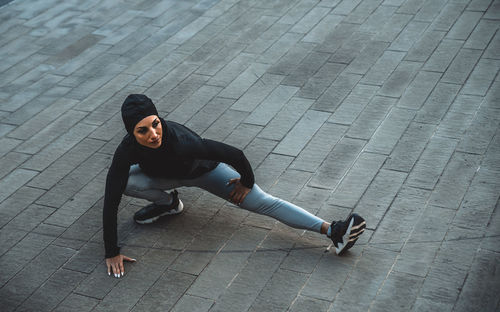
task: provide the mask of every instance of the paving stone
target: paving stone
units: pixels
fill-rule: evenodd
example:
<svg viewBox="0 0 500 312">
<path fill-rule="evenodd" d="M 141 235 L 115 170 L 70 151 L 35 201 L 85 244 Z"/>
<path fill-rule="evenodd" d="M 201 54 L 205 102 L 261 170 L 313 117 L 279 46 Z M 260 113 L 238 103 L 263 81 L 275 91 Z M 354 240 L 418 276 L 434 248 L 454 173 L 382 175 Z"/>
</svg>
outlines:
<svg viewBox="0 0 500 312">
<path fill-rule="evenodd" d="M 409 61 L 424 62 L 428 59 L 436 48 L 440 43 L 446 33 L 441 31 L 426 30 L 422 35 L 411 47 L 408 51 L 407 55 L 405 56 L 405 60 Z"/>
<path fill-rule="evenodd" d="M 42 172 L 30 181 L 28 185 L 39 188 L 48 189 L 52 187 L 61 179 L 87 158 L 103 146 L 104 142 L 91 139 L 84 139 L 75 146 L 67 153 L 53 163 Z"/>
<path fill-rule="evenodd" d="M 412 21 L 406 25 L 406 26 L 398 36 L 391 44 L 389 47 L 390 50 L 401 51 L 409 51 L 410 49 L 417 40 L 422 37 L 422 35 L 428 26 L 428 23 L 416 21 Z"/>
<path fill-rule="evenodd" d="M 34 258 L 51 243 L 55 238 L 43 235 L 38 235 L 31 233 L 26 233 L 23 231 L 15 231 L 9 230 L 9 234 L 10 240 L 14 238 L 14 234 L 28 234 L 17 241 L 12 241 L 12 243 L 18 243 L 0 257 L 0 261 L 2 264 L 1 268 L 0 285 L 4 286 L 6 283 L 20 271 Z M 2 235 L 3 237 L 3 230 Z"/>
<path fill-rule="evenodd" d="M 424 278 L 426 277 L 442 242 L 432 241 L 418 241 L 416 242 L 407 242 L 402 249 L 394 266 L 393 272 L 401 272 Z M 437 208 L 451 213 L 451 210 L 441 208 Z"/>
<path fill-rule="evenodd" d="M 289 75 L 297 66 L 310 52 L 314 48 L 315 44 L 299 42 L 288 50 L 286 54 L 282 56 L 278 62 L 267 70 L 267 73 L 279 75 Z"/>
<path fill-rule="evenodd" d="M 482 16 L 483 13 L 479 12 L 464 11 L 462 14 L 453 26 L 448 33 L 446 37 L 452 39 L 466 40 L 469 36 Z"/>
<path fill-rule="evenodd" d="M 441 80 L 443 82 L 447 82 L 460 84 L 464 83 L 475 65 L 479 59 L 482 51 L 467 49 L 462 49 L 457 55 L 446 71 Z"/>
<path fill-rule="evenodd" d="M 375 96 L 365 108 L 359 115 L 355 121 L 354 121 L 346 134 L 346 136 L 353 138 L 365 139 L 368 140 L 373 134 L 380 124 L 386 117 L 391 108 L 396 102 L 396 100 L 391 98 L 385 97 Z"/>
<path fill-rule="evenodd" d="M 385 51 L 382 55 L 361 80 L 361 83 L 369 84 L 374 85 L 382 85 L 384 82 L 398 65 L 404 57 L 404 52 Z"/>
<path fill-rule="evenodd" d="M 424 65 L 423 70 L 441 72 L 445 72 L 447 68 L 450 64 L 455 56 L 459 51 L 464 41 L 456 40 L 443 39 L 431 56 Z"/>
<path fill-rule="evenodd" d="M 364 85 L 359 83 L 351 92 L 335 111 L 328 121 L 331 122 L 348 125 L 352 124 L 363 110 L 370 102 L 375 95 L 379 88 L 375 86 Z"/>
<path fill-rule="evenodd" d="M 179 299 L 188 288 L 194 280 L 194 276 L 178 272 L 167 270 L 153 285 L 133 308 L 132 311 L 150 311 L 169 310 Z"/>
<path fill-rule="evenodd" d="M 298 291 L 299 291 L 305 283 L 308 277 L 306 274 L 285 270 L 279 270 L 273 274 L 271 279 L 258 296 L 248 311 L 282 311 L 288 308 L 294 300 Z"/>
<path fill-rule="evenodd" d="M 377 227 L 377 225 L 383 217 L 400 189 L 407 176 L 407 174 L 400 172 L 388 170 L 381 170 L 374 179 L 364 193 L 358 203 L 354 211 L 363 216 L 367 221 L 369 219 L 367 227 L 372 229 Z"/>
<path fill-rule="evenodd" d="M 253 42 L 257 39 L 275 23 L 279 17 L 263 15 L 257 14 L 259 18 L 252 24 L 244 28 L 242 32 L 234 42 L 246 43 Z"/>
<path fill-rule="evenodd" d="M 419 287 L 423 282 L 423 278 L 408 274 L 403 273 L 391 272 L 385 281 L 370 307 L 370 310 L 377 311 L 398 311 L 411 309 L 418 294 Z"/>
<path fill-rule="evenodd" d="M 245 119 L 245 123 L 265 126 L 282 108 L 297 91 L 298 89 L 297 87 L 285 86 L 280 85 L 275 89 L 271 93 L 260 105 L 256 107 L 250 115 Z"/>
<path fill-rule="evenodd" d="M 176 304 L 172 310 L 177 312 L 184 311 L 203 312 L 208 311 L 214 305 L 214 301 L 209 299 L 193 296 L 188 295 L 184 295 Z"/>
<path fill-rule="evenodd" d="M 402 95 L 397 105 L 398 107 L 402 107 L 410 109 L 419 109 L 424 103 L 438 82 L 442 74 L 437 73 L 424 71 L 420 71 L 406 89 Z"/>
<path fill-rule="evenodd" d="M 297 156 L 307 143 L 309 142 L 311 138 L 330 116 L 331 114 L 312 110 L 308 110 L 304 115 L 302 119 L 297 122 L 297 123 L 280 142 L 273 151 L 275 153 L 293 156 Z"/>
<path fill-rule="evenodd" d="M 355 24 L 343 23 L 341 22 L 328 34 L 323 42 L 315 47 L 315 51 L 329 53 L 333 53 L 347 42 L 354 34 L 358 30 L 360 26 Z M 365 30 L 361 32 L 364 33 L 368 32 L 370 30 Z"/>
<path fill-rule="evenodd" d="M 29 155 L 14 152 L 10 152 L 3 156 L 0 160 L 0 178 L 4 177 L 23 163 L 29 158 Z"/>
<path fill-rule="evenodd" d="M 347 173 L 337 188 L 333 192 L 328 200 L 330 203 L 341 206 L 353 208 L 365 192 L 366 189 L 370 184 L 382 165 L 386 158 L 385 156 L 376 154 L 366 153 L 362 153 L 356 161 L 351 169 Z"/>
<path fill-rule="evenodd" d="M 466 311 L 472 308 L 473 309 L 478 308 L 485 311 L 494 311 L 498 306 L 498 298 L 491 300 L 496 297 L 492 291 L 499 288 L 497 275 L 498 259 L 496 254 L 488 251 L 479 250 L 472 265 L 471 271 L 468 275 L 455 307 L 456 311 Z"/>
<path fill-rule="evenodd" d="M 440 10 L 439 14 L 432 23 L 430 27 L 435 30 L 449 31 L 461 14 L 467 4 L 453 3 L 448 3 Z"/>
<path fill-rule="evenodd" d="M 308 79 L 314 75 L 328 59 L 331 54 L 315 52 L 311 52 L 308 56 L 303 59 L 302 61 L 292 73 L 283 79 L 282 84 L 287 85 L 301 87 L 306 83 Z"/>
<path fill-rule="evenodd" d="M 417 73 L 422 64 L 421 63 L 409 62 L 403 61 L 394 71 L 388 79 L 384 83 L 378 94 L 385 96 L 396 97 L 400 97 L 406 89 Z"/>
<path fill-rule="evenodd" d="M 58 267 L 70 258 L 74 251 L 67 248 L 53 246 L 49 246 L 32 261 L 28 264 L 13 278 L 3 287 L 0 290 L 4 308 L 8 311 L 13 310 L 27 298 L 50 277 L 53 273 L 57 271 Z"/>
<path fill-rule="evenodd" d="M 313 105 L 313 109 L 321 110 L 330 112 L 334 112 L 337 108 L 348 95 L 362 77 L 361 75 L 347 74 L 341 73 L 335 80 L 332 84 L 321 96 Z M 301 89 L 302 91 L 307 85 Z M 299 91 L 299 97 L 301 94 Z"/>
<path fill-rule="evenodd" d="M 78 311 L 83 312 L 90 311 L 97 305 L 98 301 L 97 299 L 76 294 L 72 293 L 66 297 L 57 307 L 54 311 L 61 312 L 76 312 Z"/>
<path fill-rule="evenodd" d="M 460 240 L 466 238 L 473 238 L 482 236 L 494 209 L 498 199 L 498 192 L 500 188 L 498 184 L 494 184 L 495 180 L 485 177 L 485 170 L 479 170 L 468 189 L 465 195 L 462 203 L 458 210 L 447 234 L 447 239 L 452 240 Z"/>
<path fill-rule="evenodd" d="M 245 53 L 241 53 L 231 61 L 212 77 L 208 80 L 207 84 L 216 86 L 225 87 L 229 85 L 235 79 L 244 71 L 248 68 L 253 61 L 254 61 L 255 55 Z"/>
<path fill-rule="evenodd" d="M 303 99 L 295 97 L 292 97 L 289 102 L 285 104 L 281 111 L 277 113 L 275 117 L 268 124 L 259 134 L 258 137 L 273 140 L 279 140 L 283 139 L 299 120 L 304 113 L 306 113 L 313 102 L 312 100 Z M 315 111 L 311 111 L 313 115 Z"/>
<path fill-rule="evenodd" d="M 472 240 L 470 241 L 454 241 L 444 242 L 439 251 L 430 271 L 421 288 L 419 297 L 429 300 L 432 305 L 436 304 L 453 305 L 456 301 L 457 297 L 464 282 L 468 271 L 473 260 L 476 249 L 471 247 L 469 250 L 459 250 L 476 241 Z"/>
<path fill-rule="evenodd" d="M 22 311 L 31 311 L 35 310 L 42 311 L 50 311 L 58 305 L 71 291 L 79 282 L 85 278 L 85 274 L 63 269 L 59 269 L 39 288 L 25 301 L 23 303 L 17 310 Z"/>
<path fill-rule="evenodd" d="M 167 80 L 169 78 L 175 83 L 175 79 L 179 79 L 176 75 L 181 77 L 181 82 L 185 76 L 182 76 L 183 73 L 179 71 L 187 71 L 188 75 L 197 68 L 195 68 L 194 64 L 189 64 L 181 63 L 186 59 L 187 55 L 185 54 L 172 52 L 170 53 L 158 63 L 154 65 L 151 69 L 141 74 L 137 72 L 138 78 L 133 81 L 133 85 L 145 87 L 151 87 L 154 91 L 152 92 L 160 92 L 155 85 L 155 84 L 163 79 Z M 176 84 L 172 85 L 167 85 L 167 93 L 177 85 Z M 154 99 L 161 98 L 163 94 L 156 95 Z"/>
<path fill-rule="evenodd" d="M 312 29 L 308 32 L 306 36 L 301 41 L 308 42 L 312 42 L 320 44 L 326 40 L 331 33 L 331 29 L 333 28 L 342 21 L 344 17 L 340 15 L 328 14 Z M 316 9 L 321 8 L 318 6 L 309 12 L 312 13 Z M 295 28 L 294 26 L 291 30 L 293 32 Z M 296 24 L 297 26 L 301 24 Z"/>
<path fill-rule="evenodd" d="M 255 172 L 256 180 L 261 188 L 266 191 L 273 186 L 281 175 L 288 167 L 292 161 L 294 157 L 289 156 L 274 154 L 271 153 L 259 166 Z"/>
<path fill-rule="evenodd" d="M 100 172 L 101 172 L 108 163 L 110 157 L 106 155 L 94 154 L 81 164 L 74 170 L 46 193 L 36 202 L 39 204 L 59 208 L 68 200 L 69 200 Z"/>
<path fill-rule="evenodd" d="M 55 75 L 48 74 L 34 83 L 29 85 L 25 87 L 22 93 L 18 93 L 12 96 L 9 100 L 4 102 L 0 105 L 0 109 L 7 111 L 12 112 L 20 108 L 27 103 L 44 92 L 48 90 L 57 84 L 64 77 Z"/>
<path fill-rule="evenodd" d="M 414 121 L 427 123 L 438 124 L 444 116 L 446 112 L 451 105 L 461 86 L 454 84 L 438 83 L 421 108 L 417 113 L 415 117 Z"/>
<path fill-rule="evenodd" d="M 21 169 L 16 169 L 1 180 L 0 185 L 0 202 L 6 199 L 14 193 L 20 188 L 24 185 L 35 176 L 38 175 L 36 171 Z"/>
<path fill-rule="evenodd" d="M 353 61 L 346 67 L 346 72 L 357 74 L 361 74 L 362 75 L 366 73 L 379 58 L 380 56 L 385 50 L 388 46 L 387 42 L 377 41 L 370 41 L 367 45 Z"/>
<path fill-rule="evenodd" d="M 375 0 L 377 1 L 373 1 L 367 2 L 363 1 L 353 9 L 347 17 L 346 16 L 346 21 L 352 23 L 356 24 L 360 24 L 364 22 L 373 11 L 381 4 L 382 0 Z"/>
<path fill-rule="evenodd" d="M 257 135 L 262 129 L 262 127 L 248 124 L 240 124 L 224 141 L 224 143 L 229 144 L 243 150 Z"/>
<path fill-rule="evenodd" d="M 325 63 L 316 73 L 315 75 L 311 77 L 301 89 L 297 95 L 299 97 L 313 99 L 318 99 L 323 93 L 333 82 L 344 69 L 346 67 L 342 64 L 332 63 Z"/>
<path fill-rule="evenodd" d="M 338 142 L 331 151 L 317 170 L 315 175 L 309 183 L 310 186 L 330 189 L 334 189 L 347 171 L 353 164 L 353 160 L 357 158 L 366 142 L 366 141 L 347 138 L 344 138 Z"/>
<path fill-rule="evenodd" d="M 290 311 L 297 312 L 315 311 L 322 312 L 326 312 L 330 303 L 329 301 L 322 300 L 310 298 L 305 296 L 299 296 L 294 302 L 292 307 L 291 307 Z"/>
<path fill-rule="evenodd" d="M 478 49 L 486 49 L 490 41 L 495 34 L 495 32 L 499 27 L 497 22 L 491 20 L 481 19 L 465 43 L 463 48 Z M 469 6 L 473 4 L 472 1 Z"/>
<path fill-rule="evenodd" d="M 180 105 L 184 101 L 202 87 L 209 78 L 208 76 L 204 76 L 195 74 L 191 74 L 183 81 L 170 91 L 163 97 L 157 101 L 155 101 L 155 105 L 159 111 L 171 112 Z M 144 93 L 139 90 L 138 91 L 140 93 Z"/>
<path fill-rule="evenodd" d="M 277 87 L 280 83 L 284 76 L 268 74 L 264 74 L 239 98 L 231 108 L 237 110 L 251 112 Z"/>
<path fill-rule="evenodd" d="M 470 127 L 466 131 L 465 135 L 460 142 L 457 148 L 458 151 L 480 154 L 482 154 L 486 151 L 487 147 L 491 140 L 498 126 L 498 122 L 497 115 L 489 113 L 486 109 L 480 109 L 474 118 L 472 122 Z"/>
<path fill-rule="evenodd" d="M 404 28 L 410 20 L 411 20 L 412 16 L 407 14 L 400 14 L 396 13 L 390 17 L 386 23 L 379 29 L 377 33 L 372 39 L 375 40 L 389 42 L 393 41 L 399 34 Z"/>
<path fill-rule="evenodd" d="M 414 116 L 414 112 L 407 110 L 395 107 L 390 112 L 370 138 L 368 143 L 365 148 L 365 151 L 382 154 L 389 155 L 407 128 Z"/>
<path fill-rule="evenodd" d="M 251 253 L 264 237 L 267 231 L 250 227 L 242 227 L 230 240 L 222 250 L 214 257 L 210 263 L 202 272 L 187 292 L 187 294 L 216 300 L 222 294 L 226 291 L 227 286 L 233 283 L 234 278 L 245 266 Z"/>
<path fill-rule="evenodd" d="M 440 176 L 453 153 L 453 152 L 457 145 L 457 141 L 453 139 L 442 138 L 438 137 L 433 137 L 430 141 L 412 170 L 407 180 L 406 184 L 412 186 L 427 189 L 433 189 L 438 181 Z"/>
<path fill-rule="evenodd" d="M 360 30 L 370 32 L 376 34 L 378 30 L 382 27 L 397 10 L 397 6 L 389 5 L 379 5 L 376 9 L 367 19 L 364 23 L 360 25 Z"/>
<path fill-rule="evenodd" d="M 20 229 L 20 230 L 29 231 L 33 230 L 36 227 L 43 221 L 51 214 L 55 211 L 55 209 L 48 207 L 37 205 L 30 205 L 8 223 L 5 227 Z"/>
<path fill-rule="evenodd" d="M 455 153 L 450 160 L 450 161 L 439 180 L 431 197 L 429 203 L 435 205 L 454 209 L 458 209 L 461 201 L 467 189 L 470 184 L 475 173 L 479 169 L 480 159 L 481 158 L 476 155 L 460 153 Z"/>
<path fill-rule="evenodd" d="M 119 281 L 95 308 L 98 311 L 109 310 L 111 307 L 116 308 L 124 308 L 129 310 L 133 307 L 139 309 L 139 305 L 144 302 L 144 304 L 152 303 L 147 300 L 149 292 L 155 292 L 156 288 L 151 286 L 156 282 L 160 283 L 164 280 L 163 276 L 168 277 L 168 273 L 161 273 L 165 271 L 167 267 L 178 254 L 172 251 L 168 252 L 164 250 L 150 250 L 144 257 L 133 264 L 134 268 L 127 271 L 122 279 L 117 280 Z M 173 289 L 167 292 L 162 292 L 168 296 L 175 294 Z M 108 279 L 114 279 L 103 272 L 101 274 Z M 174 286 L 175 282 L 171 282 L 170 286 Z M 194 277 L 189 276 L 190 280 Z M 161 277 L 158 278 L 159 272 Z M 158 302 L 153 303 L 158 305 Z"/>
<path fill-rule="evenodd" d="M 488 8 L 491 2 L 492 1 L 486 0 L 472 0 L 467 7 L 467 10 L 476 11 L 486 11 Z"/>
<path fill-rule="evenodd" d="M 316 0 L 309 0 L 307 1 L 300 1 L 298 2 L 289 10 L 277 21 L 278 23 L 289 24 L 294 24 L 298 22 L 306 13 L 310 11 L 310 9 L 318 3 L 318 1 Z"/>
<path fill-rule="evenodd" d="M 213 98 L 188 121 L 184 123 L 187 127 L 191 129 L 197 133 L 202 133 L 230 107 L 234 102 L 234 100 L 217 97 Z"/>
<path fill-rule="evenodd" d="M 485 13 L 484 18 L 498 20 L 500 16 L 499 17 L 500 8 L 497 2 L 493 2 L 488 8 Z"/>
<path fill-rule="evenodd" d="M 485 96 L 489 88 L 500 68 L 500 61 L 496 60 L 486 59 L 481 59 L 477 64 L 472 72 L 468 78 L 466 83 L 460 93 L 467 94 Z"/>
<path fill-rule="evenodd" d="M 303 170 L 313 172 L 315 172 L 329 154 L 332 149 L 343 136 L 348 127 L 340 125 L 326 122 L 311 139 L 311 140 L 296 158 L 291 165 L 291 169 Z"/>
<path fill-rule="evenodd" d="M 174 110 L 168 114 L 168 119 L 182 124 L 186 122 L 190 119 L 201 109 L 215 96 L 221 91 L 221 87 L 208 86 L 204 86 L 199 89 L 183 102 L 183 105 L 179 106 Z"/>
<path fill-rule="evenodd" d="M 166 75 L 162 78 L 156 82 L 147 90 L 148 96 L 155 100 L 160 98 L 164 96 L 178 84 L 189 76 L 197 67 L 196 65 L 183 63 L 176 67 Z"/>
<path fill-rule="evenodd" d="M 404 243 L 408 238 L 412 230 L 412 225 L 418 220 L 425 208 L 430 192 L 425 190 L 405 187 L 400 191 L 384 217 L 381 221 L 372 237 L 371 242 L 375 244 L 393 244 Z"/>
<path fill-rule="evenodd" d="M 498 203 L 497 204 L 486 229 L 485 236 L 482 241 L 481 246 L 482 249 L 491 251 L 498 252 L 499 248 L 498 240 L 496 240 L 498 233 L 499 214 Z"/>
<path fill-rule="evenodd" d="M 202 135 L 203 137 L 208 138 L 214 140 L 224 141 L 225 138 L 232 133 L 237 126 L 248 116 L 248 113 L 244 113 L 240 111 L 231 110 L 229 109 L 222 114 Z"/>
<path fill-rule="evenodd" d="M 358 56 L 363 49 L 372 39 L 372 35 L 370 33 L 359 31 L 357 31 L 352 33 L 349 38 L 342 42 L 343 44 L 336 49 L 335 48 L 334 54 L 330 57 L 328 61 L 331 62 L 348 64 Z"/>
<path fill-rule="evenodd" d="M 234 80 L 225 88 L 220 92 L 219 96 L 227 98 L 239 99 L 264 73 L 268 67 L 266 64 L 255 64 L 250 66 Z"/>
<path fill-rule="evenodd" d="M 332 309 L 348 309 L 355 308 L 357 312 L 367 310 L 370 306 L 371 301 L 375 298 L 379 289 L 382 285 L 396 257 L 396 253 L 379 249 L 369 248 L 365 248 L 364 252 L 355 266 L 355 270 L 344 283 L 333 304 Z M 362 297 L 358 296 L 352 296 L 353 291 L 361 292 L 366 295 Z M 378 270 L 373 270 L 374 264 Z"/>
<path fill-rule="evenodd" d="M 253 254 L 244 267 L 230 285 L 219 298 L 211 310 L 218 311 L 236 310 L 240 311 L 249 309 L 252 304 L 259 294 L 264 288 L 266 284 L 286 254 L 282 251 L 261 251 Z"/>
<path fill-rule="evenodd" d="M 330 10 L 331 9 L 317 6 L 312 8 L 309 12 L 298 21 L 295 24 L 291 29 L 290 32 L 295 33 L 303 33 L 301 34 L 310 33 L 311 29 L 329 13 Z"/>
<path fill-rule="evenodd" d="M 422 152 L 433 134 L 435 129 L 435 125 L 411 122 L 407 129 L 397 144 L 384 165 L 384 169 L 389 169 L 406 172 L 410 172 Z"/>
</svg>

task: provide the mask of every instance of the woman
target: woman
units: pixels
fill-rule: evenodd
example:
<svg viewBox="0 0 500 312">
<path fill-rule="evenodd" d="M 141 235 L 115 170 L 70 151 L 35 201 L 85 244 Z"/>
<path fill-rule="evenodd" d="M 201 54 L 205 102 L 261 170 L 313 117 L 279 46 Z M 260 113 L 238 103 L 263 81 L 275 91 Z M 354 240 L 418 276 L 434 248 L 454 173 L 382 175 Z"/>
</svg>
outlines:
<svg viewBox="0 0 500 312">
<path fill-rule="evenodd" d="M 140 94 L 132 94 L 127 97 L 122 106 L 121 111 L 127 134 L 116 150 L 107 177 L 103 213 L 103 229 L 107 270 L 109 275 L 113 273 L 116 278 L 124 275 L 123 261 L 136 261 L 121 254 L 117 242 L 117 210 L 122 194 L 149 200 L 153 203 L 135 213 L 134 220 L 141 224 L 155 222 L 160 216 L 181 213 L 183 206 L 176 191 L 169 193 L 164 191 L 183 186 L 194 186 L 202 188 L 247 210 L 270 216 L 292 227 L 316 231 L 331 238 L 339 255 L 352 247 L 365 228 L 365 220 L 356 214 L 352 214 L 344 221 L 328 223 L 297 206 L 263 192 L 255 183 L 252 168 L 241 150 L 223 143 L 201 138 L 185 126 L 160 118 L 154 104 L 147 96 Z"/>
</svg>

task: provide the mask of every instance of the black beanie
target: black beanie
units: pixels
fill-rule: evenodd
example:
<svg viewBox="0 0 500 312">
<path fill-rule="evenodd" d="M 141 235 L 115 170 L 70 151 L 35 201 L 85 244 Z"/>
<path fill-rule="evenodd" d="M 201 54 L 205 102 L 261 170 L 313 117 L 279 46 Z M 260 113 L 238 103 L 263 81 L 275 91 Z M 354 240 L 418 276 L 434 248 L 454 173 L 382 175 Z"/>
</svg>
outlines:
<svg viewBox="0 0 500 312">
<path fill-rule="evenodd" d="M 158 115 L 156 108 L 151 99 L 146 96 L 142 94 L 129 94 L 123 103 L 121 108 L 122 118 L 126 129 L 128 133 L 133 134 L 134 129 L 137 123 L 146 117 L 152 115 Z"/>
</svg>

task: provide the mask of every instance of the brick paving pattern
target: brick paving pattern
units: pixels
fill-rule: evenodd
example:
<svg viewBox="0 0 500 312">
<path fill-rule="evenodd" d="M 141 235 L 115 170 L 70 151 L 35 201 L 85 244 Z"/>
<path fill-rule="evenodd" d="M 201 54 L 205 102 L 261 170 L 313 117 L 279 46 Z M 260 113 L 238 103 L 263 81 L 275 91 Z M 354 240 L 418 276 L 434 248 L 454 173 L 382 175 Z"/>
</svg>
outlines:
<svg viewBox="0 0 500 312">
<path fill-rule="evenodd" d="M 500 76 L 500 0 L 88 0 L 0 1 L 0 170 L 0 306 L 2 311 L 450 311 L 496 311 L 500 310 Z M 181 215 L 163 218 L 153 225 L 136 225 L 131 215 L 146 202 L 124 196 L 119 211 L 119 234 L 124 254 L 137 258 L 139 262 L 125 265 L 126 273 L 120 280 L 106 276 L 101 219 L 105 178 L 114 150 L 125 133 L 118 108 L 128 93 L 145 93 L 154 100 L 162 116 L 185 124 L 205 137 L 223 141 L 243 149 L 255 169 L 257 182 L 268 192 L 293 202 L 330 221 L 356 211 L 366 217 L 369 227 L 355 247 L 342 258 L 326 250 L 330 240 L 317 234 L 291 229 L 269 218 L 251 214 L 202 191 L 185 187 L 179 190 L 187 210 Z"/>
</svg>

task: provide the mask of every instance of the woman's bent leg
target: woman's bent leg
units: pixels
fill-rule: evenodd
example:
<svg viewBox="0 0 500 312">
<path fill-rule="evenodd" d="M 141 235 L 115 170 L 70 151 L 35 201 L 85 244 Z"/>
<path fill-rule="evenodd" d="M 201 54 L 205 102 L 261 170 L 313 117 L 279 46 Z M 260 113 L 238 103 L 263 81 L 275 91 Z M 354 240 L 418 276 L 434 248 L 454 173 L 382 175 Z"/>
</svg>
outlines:
<svg viewBox="0 0 500 312">
<path fill-rule="evenodd" d="M 261 189 L 256 183 L 252 189 L 246 197 L 240 207 L 247 210 L 272 217 L 294 228 L 305 229 L 320 233 L 322 224 L 326 221 L 291 203 L 268 194 Z M 230 179 L 239 178 L 239 174 L 234 170 L 225 164 L 221 163 L 217 168 L 197 178 L 192 180 L 194 186 L 200 187 L 218 196 L 227 200 L 234 185 L 226 185 Z"/>
<path fill-rule="evenodd" d="M 130 196 L 148 200 L 158 205 L 168 205 L 172 203 L 173 196 L 171 194 L 164 191 L 176 188 L 181 186 L 178 180 L 174 180 L 150 177 L 143 172 L 137 164 L 130 167 L 128 182 L 124 194 Z"/>
</svg>

